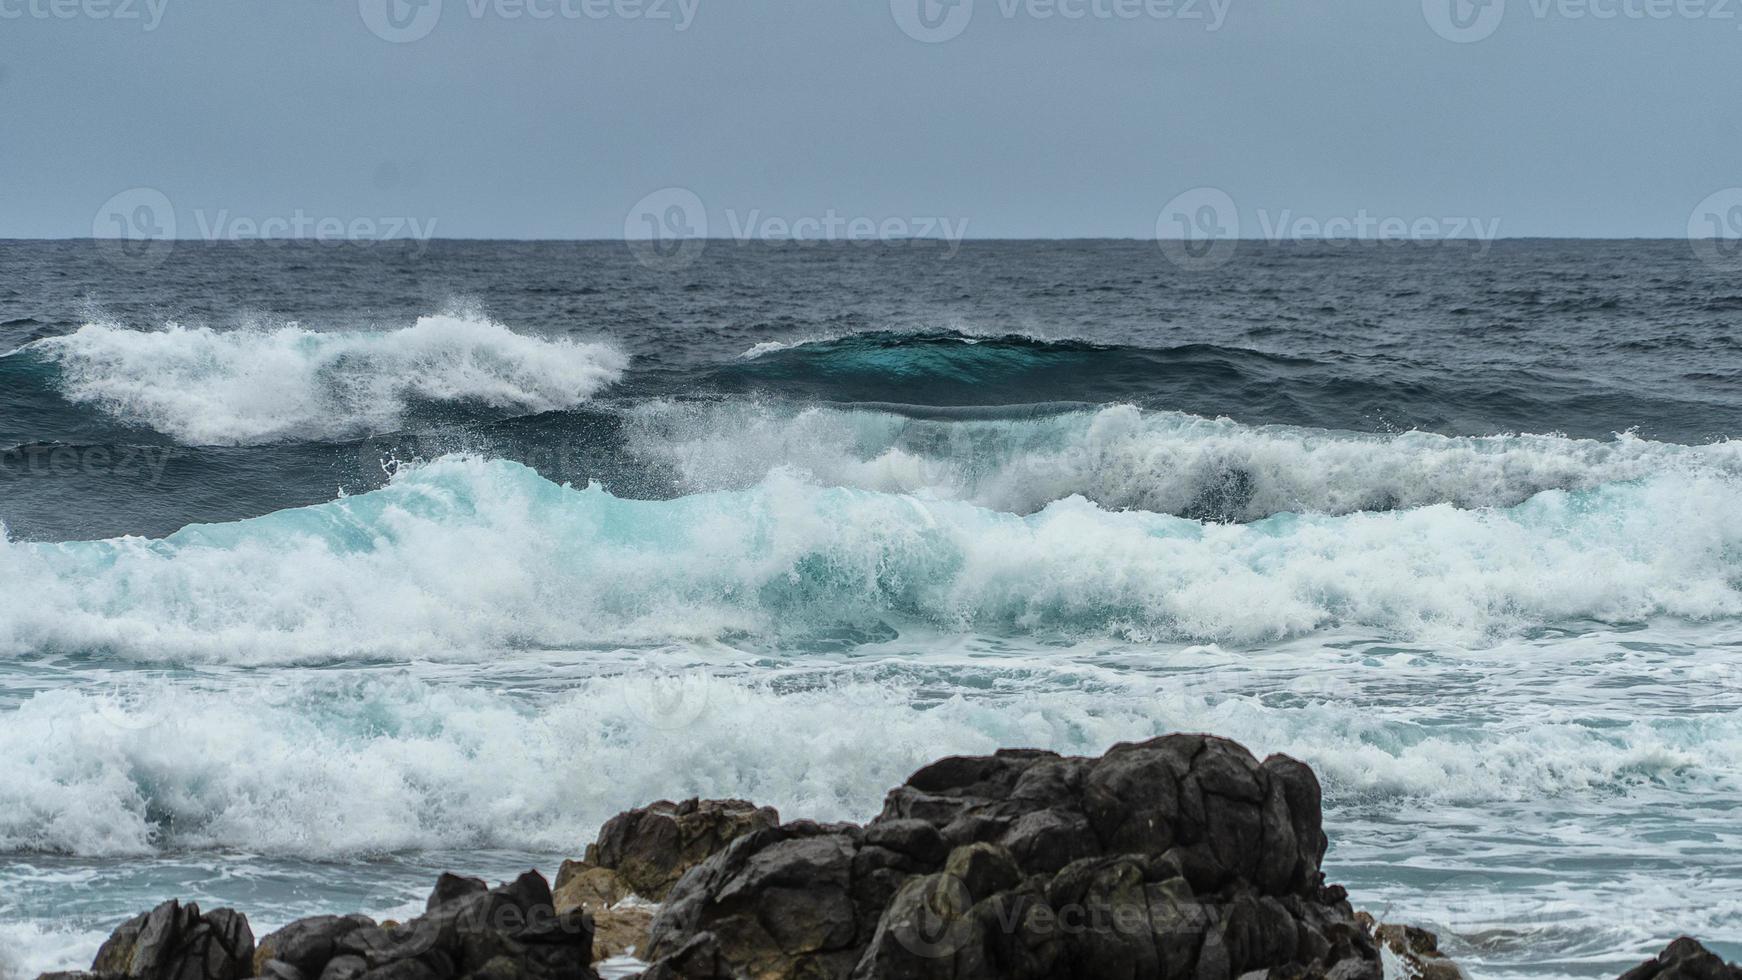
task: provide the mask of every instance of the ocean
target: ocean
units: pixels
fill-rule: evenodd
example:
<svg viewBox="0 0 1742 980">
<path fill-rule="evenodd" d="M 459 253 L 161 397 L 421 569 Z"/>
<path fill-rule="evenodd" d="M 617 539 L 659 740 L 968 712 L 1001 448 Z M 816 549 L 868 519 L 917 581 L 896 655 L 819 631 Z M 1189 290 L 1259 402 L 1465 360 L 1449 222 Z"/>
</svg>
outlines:
<svg viewBox="0 0 1742 980">
<path fill-rule="evenodd" d="M 182 243 L 145 261 L 92 242 L 0 242 L 0 674 L 0 976 L 83 966 L 116 923 L 171 896 L 245 910 L 257 934 L 309 913 L 416 911 L 440 870 L 500 877 L 578 856 L 606 817 L 659 798 L 739 797 L 777 806 L 785 818 L 869 819 L 887 790 L 934 757 L 1026 745 L 1084 754 L 1174 730 L 1208 731 L 1310 762 L 1325 785 L 1330 874 L 1361 909 L 1428 927 L 1475 977 L 1611 978 L 1687 932 L 1732 959 L 1742 951 L 1742 443 L 1742 284 L 1680 242 L 1244 243 L 1225 266 L 1183 269 L 1143 242 L 754 243 L 720 240 L 661 255 L 607 242 Z"/>
</svg>

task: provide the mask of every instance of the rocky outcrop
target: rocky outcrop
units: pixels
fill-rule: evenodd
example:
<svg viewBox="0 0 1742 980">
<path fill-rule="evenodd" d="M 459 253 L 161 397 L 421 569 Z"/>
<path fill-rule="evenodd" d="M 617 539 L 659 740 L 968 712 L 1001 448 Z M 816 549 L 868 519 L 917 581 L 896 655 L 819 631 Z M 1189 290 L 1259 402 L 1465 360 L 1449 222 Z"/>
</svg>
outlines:
<svg viewBox="0 0 1742 980">
<path fill-rule="evenodd" d="M 257 976 L 282 980 L 591 980 L 593 925 L 585 913 L 558 914 L 547 881 L 536 872 L 528 872 L 514 881 L 490 890 L 483 881 L 446 874 L 439 879 L 422 915 L 401 924 L 379 924 L 360 916 L 323 916 L 299 920 L 262 939 L 256 960 Z"/>
<path fill-rule="evenodd" d="M 1378 922 L 1365 912 L 1356 912 L 1356 919 L 1376 942 L 1395 957 L 1403 972 L 1402 980 L 1468 980 L 1467 975 L 1450 959 L 1439 950 L 1437 934 L 1427 930 L 1408 925 Z"/>
<path fill-rule="evenodd" d="M 558 874 L 553 895 L 558 912 L 585 911 L 595 919 L 595 960 L 645 950 L 655 901 L 662 900 L 682 875 L 746 833 L 776 826 L 780 821 L 776 810 L 739 800 L 689 800 L 679 803 L 662 801 L 617 815 L 604 825 L 596 842 L 588 846 L 584 861 L 565 861 Z"/>
<path fill-rule="evenodd" d="M 1654 959 L 1646 962 L 1623 975 L 1619 980 L 1742 980 L 1742 966 L 1729 965 L 1698 942 L 1688 937 L 1683 937 L 1674 941 Z"/>
<path fill-rule="evenodd" d="M 318 916 L 298 920 L 263 938 L 256 947 L 246 916 L 225 908 L 203 915 L 196 905 L 169 901 L 117 928 L 100 949 L 89 973 L 48 974 L 39 980 L 237 980 L 254 976 L 276 980 L 597 980 L 590 968 L 593 927 L 585 913 L 557 914 L 547 882 L 533 871 L 492 890 L 483 881 L 444 874 L 427 902 L 427 913 L 403 924 L 378 924 L 366 916 Z"/>
<path fill-rule="evenodd" d="M 797 822 L 750 832 L 689 873 L 673 888 L 651 931 L 649 980 L 724 980 L 735 977 L 992 980 L 1132 977 L 1230 979 L 1255 972 L 1274 977 L 1379 980 L 1379 953 L 1336 886 L 1325 887 L 1319 867 L 1326 846 L 1317 780 L 1304 764 L 1277 755 L 1260 763 L 1237 744 L 1208 736 L 1180 735 L 1115 747 L 1101 758 L 1071 758 L 1040 751 L 1007 751 L 988 757 L 946 759 L 924 768 L 888 795 L 883 812 L 867 826 Z"/>
<path fill-rule="evenodd" d="M 566 862 L 556 884 L 559 894 L 571 874 L 601 868 L 613 872 L 621 891 L 652 901 L 662 901 L 671 888 L 689 869 L 724 849 L 729 843 L 747 833 L 776 826 L 780 822 L 777 810 L 740 800 L 689 800 L 679 803 L 664 801 L 616 815 L 602 827 L 597 841 L 586 848 L 585 862 Z"/>
<path fill-rule="evenodd" d="M 99 950 L 88 973 L 45 974 L 44 980 L 83 978 L 110 980 L 238 980 L 250 976 L 255 943 L 246 916 L 227 908 L 202 914 L 197 904 L 170 900 L 125 922 L 115 930 Z"/>
</svg>

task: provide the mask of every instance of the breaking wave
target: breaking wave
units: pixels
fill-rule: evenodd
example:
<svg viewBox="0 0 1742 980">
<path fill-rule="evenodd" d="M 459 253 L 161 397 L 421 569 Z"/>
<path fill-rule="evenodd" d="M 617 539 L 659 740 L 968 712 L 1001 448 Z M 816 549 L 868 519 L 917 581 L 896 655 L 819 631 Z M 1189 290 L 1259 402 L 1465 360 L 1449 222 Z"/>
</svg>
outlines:
<svg viewBox="0 0 1742 980">
<path fill-rule="evenodd" d="M 659 500 L 618 499 L 598 487 L 559 487 L 519 464 L 456 455 L 404 471 L 381 490 L 235 523 L 190 526 L 163 539 L 0 545 L 0 649 L 10 653 L 108 651 L 145 659 L 268 662 L 377 657 L 479 657 L 498 650 L 724 638 L 880 637 L 912 627 L 1042 636 L 1102 636 L 1256 644 L 1329 631 L 1474 644 L 1539 626 L 1569 622 L 1637 623 L 1663 617 L 1703 620 L 1742 616 L 1742 485 L 1729 476 L 1671 473 L 1577 491 L 1546 490 L 1515 506 L 1461 510 L 1446 504 L 1344 516 L 1279 514 L 1245 525 L 1225 525 L 1142 511 L 1114 512 L 1074 495 L 1022 516 L 913 495 L 817 486 L 781 469 L 751 488 Z"/>
<path fill-rule="evenodd" d="M 189 445 L 248 445 L 291 440 L 345 439 L 396 429 L 422 404 L 465 404 L 520 415 L 571 408 L 620 377 L 628 358 L 607 345 L 522 335 L 480 316 L 453 314 L 418 318 L 414 326 L 390 331 L 314 332 L 293 324 L 271 329 L 218 330 L 175 326 L 148 332 L 95 322 L 71 334 L 36 341 L 9 355 L 51 364 L 59 375 L 53 383 L 66 401 L 97 408 L 121 421 L 151 428 Z"/>
<path fill-rule="evenodd" d="M 682 492 L 751 487 L 783 465 L 821 484 L 963 501 L 1025 515 L 1074 494 L 1115 510 L 1142 510 L 1206 520 L 1248 522 L 1283 513 L 1343 514 L 1403 509 L 1446 503 L 1462 508 L 1514 506 L 1547 489 L 1582 490 L 1674 469 L 1742 475 L 1742 442 L 1691 447 L 1621 435 L 1605 441 L 1548 435 L 1453 437 L 1424 432 L 1373 434 L 1253 425 L 1168 412 L 1147 412 L 1130 405 L 1004 418 L 916 418 L 898 412 L 741 402 L 649 403 L 631 410 L 626 428 L 629 451 L 664 467 Z"/>
</svg>

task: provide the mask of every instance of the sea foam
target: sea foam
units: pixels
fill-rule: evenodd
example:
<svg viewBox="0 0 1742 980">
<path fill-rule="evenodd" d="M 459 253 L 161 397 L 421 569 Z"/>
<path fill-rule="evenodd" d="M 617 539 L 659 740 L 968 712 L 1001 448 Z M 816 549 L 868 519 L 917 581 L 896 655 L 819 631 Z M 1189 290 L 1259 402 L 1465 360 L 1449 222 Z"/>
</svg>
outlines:
<svg viewBox="0 0 1742 980">
<path fill-rule="evenodd" d="M 149 854 L 174 849 L 240 849 L 273 855 L 327 858 L 429 848 L 513 848 L 556 855 L 573 853 L 612 813 L 659 798 L 742 797 L 779 806 L 786 818 L 864 819 L 878 810 L 884 792 L 933 758 L 1020 745 L 1095 754 L 1115 743 L 1180 730 L 1222 732 L 1260 753 L 1286 751 L 1314 765 L 1333 805 L 1411 797 L 1463 802 L 1619 795 L 1648 799 L 1687 784 L 1738 786 L 1742 723 L 1733 712 L 1595 727 L 1541 713 L 1489 721 L 1434 719 L 1432 713 L 1326 699 L 1285 707 L 1253 697 L 1169 693 L 1165 677 L 1134 678 L 1081 691 L 1039 680 L 1020 691 L 929 701 L 905 685 L 855 681 L 798 689 L 772 681 L 698 673 L 679 677 L 626 674 L 528 690 L 428 681 L 405 671 L 353 676 L 283 671 L 208 690 L 167 678 L 151 681 L 125 701 L 95 689 L 42 691 L 0 718 L 0 850 L 95 855 Z"/>
<path fill-rule="evenodd" d="M 0 546 L 0 650 L 13 655 L 99 651 L 148 660 L 239 662 L 326 661 L 357 657 L 487 658 L 502 650 L 744 637 L 778 643 L 822 636 L 876 636 L 913 627 L 1041 636 L 1214 641 L 1248 646 L 1324 632 L 1477 645 L 1524 630 L 1568 622 L 1640 623 L 1663 617 L 1706 620 L 1742 617 L 1736 555 L 1742 550 L 1742 484 L 1728 476 L 1674 472 L 1577 491 L 1546 490 L 1511 508 L 1433 506 L 1344 516 L 1280 514 L 1245 525 L 1216 524 L 1142 511 L 1111 511 L 1073 495 L 1023 517 L 956 501 L 816 485 L 782 469 L 747 490 L 700 493 L 672 500 L 635 500 L 552 484 L 520 464 L 456 455 L 403 471 L 380 490 L 236 523 L 191 526 L 165 538 Z"/>
</svg>

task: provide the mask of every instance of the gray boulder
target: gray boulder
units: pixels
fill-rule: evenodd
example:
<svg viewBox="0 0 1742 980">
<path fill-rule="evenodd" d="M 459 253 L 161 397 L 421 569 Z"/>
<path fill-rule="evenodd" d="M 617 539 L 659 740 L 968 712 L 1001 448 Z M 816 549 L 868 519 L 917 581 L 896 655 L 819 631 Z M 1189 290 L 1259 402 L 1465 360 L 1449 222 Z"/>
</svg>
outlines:
<svg viewBox="0 0 1742 980">
<path fill-rule="evenodd" d="M 594 867 L 612 871 L 622 891 L 653 901 L 663 900 L 673 885 L 688 871 L 746 833 L 778 825 L 778 811 L 740 800 L 689 800 L 678 803 L 663 801 L 616 815 L 601 828 L 598 840 L 587 848 L 584 862 L 566 862 L 555 886 L 560 893 L 570 878 Z"/>
<path fill-rule="evenodd" d="M 889 794 L 881 814 L 865 827 L 798 822 L 749 833 L 681 878 L 651 929 L 648 980 L 850 978 L 857 980 L 1037 980 L 1139 977 L 1227 980 L 1250 975 L 1297 979 L 1379 980 L 1379 954 L 1337 886 L 1325 887 L 1319 868 L 1325 849 L 1318 782 L 1306 765 L 1278 755 L 1261 763 L 1235 743 L 1206 736 L 1178 735 L 1114 748 L 1098 759 L 1027 750 L 946 759 L 925 767 Z"/>
<path fill-rule="evenodd" d="M 558 914 L 546 879 L 530 871 L 514 881 L 489 890 L 482 881 L 444 874 L 429 898 L 425 914 L 398 925 L 379 925 L 364 917 L 317 916 L 295 922 L 261 940 L 256 975 L 279 980 L 595 980 L 591 964 L 593 923 L 584 913 Z"/>
<path fill-rule="evenodd" d="M 1655 958 L 1624 974 L 1619 980 L 1742 980 L 1742 967 L 1728 964 L 1692 938 L 1682 937 L 1673 942 Z"/>
<path fill-rule="evenodd" d="M 56 978 L 100 978 L 104 980 L 240 980 L 253 974 L 254 939 L 245 915 L 230 909 L 218 909 L 203 915 L 197 904 L 170 900 L 125 922 L 114 931 L 99 950 L 88 973 L 65 973 L 44 975 Z"/>
</svg>

